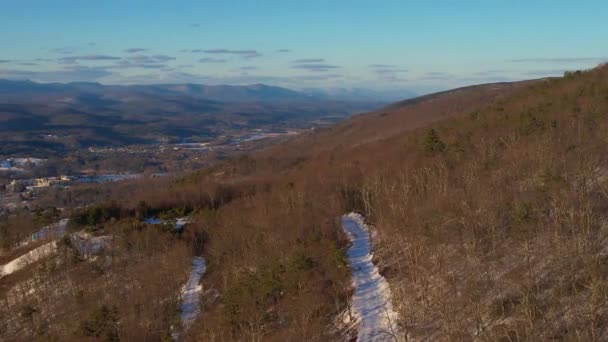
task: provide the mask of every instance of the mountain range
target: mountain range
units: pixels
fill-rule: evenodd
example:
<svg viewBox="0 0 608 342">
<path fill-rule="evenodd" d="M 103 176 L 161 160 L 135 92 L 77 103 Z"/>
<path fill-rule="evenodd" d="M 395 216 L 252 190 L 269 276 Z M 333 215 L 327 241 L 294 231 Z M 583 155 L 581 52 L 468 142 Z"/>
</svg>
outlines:
<svg viewBox="0 0 608 342">
<path fill-rule="evenodd" d="M 3 142 L 0 153 L 59 152 L 81 147 L 132 144 L 141 144 L 192 138 L 211 138 L 237 130 L 260 128 L 270 129 L 307 128 L 314 124 L 332 123 L 349 115 L 379 107 L 384 102 L 365 98 L 356 100 L 322 94 L 314 94 L 261 84 L 241 86 L 185 84 L 138 85 L 120 86 L 95 83 L 37 83 L 29 81 L 0 80 L 0 138 Z"/>
</svg>

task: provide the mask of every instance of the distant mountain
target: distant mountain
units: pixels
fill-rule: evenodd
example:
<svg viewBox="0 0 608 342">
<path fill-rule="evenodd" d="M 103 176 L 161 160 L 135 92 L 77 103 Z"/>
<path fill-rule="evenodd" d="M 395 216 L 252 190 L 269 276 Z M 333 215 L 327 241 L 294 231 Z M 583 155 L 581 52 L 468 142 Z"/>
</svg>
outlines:
<svg viewBox="0 0 608 342">
<path fill-rule="evenodd" d="M 72 92 L 118 96 L 122 94 L 131 94 L 161 96 L 185 96 L 213 101 L 226 102 L 296 102 L 304 102 L 325 100 L 367 102 L 386 102 L 385 96 L 381 93 L 358 89 L 313 90 L 300 92 L 280 87 L 258 84 L 237 86 L 233 85 L 172 84 L 144 85 L 130 85 L 126 86 L 114 85 L 102 85 L 98 83 L 75 82 L 71 83 L 36 83 L 28 80 L 20 81 L 4 80 L 0 79 L 0 101 L 7 101 L 23 95 L 44 94 L 49 96 L 68 93 Z M 399 100 L 410 96 L 398 96 Z"/>
<path fill-rule="evenodd" d="M 256 128 L 266 128 L 281 129 L 293 127 L 308 127 L 314 123 L 331 123 L 352 114 L 378 108 L 382 102 L 365 100 L 349 101 L 260 84 L 240 86 L 184 84 L 136 85 L 125 86 L 103 85 L 96 83 L 37 83 L 29 81 L 0 80 L 0 154 L 59 151 L 90 146 L 146 143 L 194 137 L 215 137 L 231 131 Z"/>
<path fill-rule="evenodd" d="M 327 89 L 305 89 L 303 92 L 313 97 L 345 101 L 368 101 L 388 103 L 406 99 L 414 98 L 418 95 L 410 90 L 396 89 L 378 90 L 362 88 L 331 88 Z"/>
<path fill-rule="evenodd" d="M 319 98 L 284 88 L 259 84 L 240 86 L 220 85 L 177 84 L 179 85 L 134 86 L 130 87 L 146 91 L 153 89 L 166 93 L 170 92 L 185 95 L 204 98 L 210 100 L 225 102 L 247 102 L 290 101 L 304 101 L 319 100 Z"/>
</svg>

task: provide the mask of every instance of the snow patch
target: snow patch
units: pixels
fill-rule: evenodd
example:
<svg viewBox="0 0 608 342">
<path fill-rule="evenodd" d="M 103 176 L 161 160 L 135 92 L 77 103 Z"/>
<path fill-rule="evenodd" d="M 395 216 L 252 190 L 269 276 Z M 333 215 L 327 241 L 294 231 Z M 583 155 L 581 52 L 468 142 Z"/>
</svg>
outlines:
<svg viewBox="0 0 608 342">
<path fill-rule="evenodd" d="M 28 157 L 26 158 L 12 158 L 7 160 L 11 162 L 11 163 L 17 166 L 22 167 L 30 165 L 38 166 L 46 162 L 46 159 L 34 158 Z"/>
<path fill-rule="evenodd" d="M 156 225 L 161 224 L 164 222 L 158 218 L 154 218 L 150 217 L 151 218 L 145 218 L 141 221 L 144 223 L 147 224 Z"/>
<path fill-rule="evenodd" d="M 69 219 L 63 219 L 59 221 L 50 225 L 46 226 L 39 230 L 33 233 L 30 238 L 25 240 L 21 242 L 20 246 L 26 245 L 30 242 L 48 238 L 60 238 L 65 235 L 66 229 Z"/>
<path fill-rule="evenodd" d="M 145 218 L 141 221 L 146 224 L 156 225 L 163 224 L 174 224 L 174 227 L 176 231 L 184 230 L 183 229 L 186 224 L 190 223 L 191 222 L 191 218 L 185 217 L 181 217 L 174 220 L 162 220 L 158 218 L 150 217 L 149 218 Z"/>
<path fill-rule="evenodd" d="M 105 175 L 90 176 L 86 176 L 78 177 L 75 182 L 78 183 L 103 183 L 116 182 L 124 180 L 130 180 L 140 178 L 143 176 L 140 174 L 103 174 Z"/>
<path fill-rule="evenodd" d="M 85 256 L 89 256 L 97 253 L 104 248 L 109 247 L 111 243 L 113 238 L 111 235 L 107 235 L 94 237 L 87 233 L 78 233 L 74 234 L 70 237 L 72 243 L 78 252 Z"/>
<path fill-rule="evenodd" d="M 398 315 L 392 308 L 390 287 L 384 277 L 380 275 L 379 271 L 372 261 L 370 229 L 365 223 L 361 215 L 353 213 L 342 216 L 341 221 L 342 228 L 352 243 L 347 252 L 348 260 L 352 273 L 352 280 L 355 290 L 352 300 L 353 318 L 358 324 L 358 332 L 357 341 L 361 342 L 372 341 L 394 341 L 399 335 L 397 323 Z"/>
<path fill-rule="evenodd" d="M 185 226 L 186 224 L 190 223 L 191 220 L 188 218 L 183 217 L 177 219 L 175 225 L 175 229 L 178 230 L 182 230 Z"/>
</svg>

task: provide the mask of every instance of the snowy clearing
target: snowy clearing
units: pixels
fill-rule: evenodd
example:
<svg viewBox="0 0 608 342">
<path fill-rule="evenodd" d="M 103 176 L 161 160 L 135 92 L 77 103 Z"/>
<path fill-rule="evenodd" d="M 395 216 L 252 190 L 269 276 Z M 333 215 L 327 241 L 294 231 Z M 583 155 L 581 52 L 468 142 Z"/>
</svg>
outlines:
<svg viewBox="0 0 608 342">
<path fill-rule="evenodd" d="M 369 227 L 365 224 L 362 215 L 351 213 L 341 217 L 342 228 L 348 236 L 352 244 L 347 253 L 349 264 L 352 272 L 353 282 L 355 289 L 352 300 L 352 308 L 354 312 L 354 319 L 358 324 L 358 332 L 357 341 L 361 342 L 370 341 L 391 341 L 396 340 L 399 334 L 397 324 L 397 314 L 392 309 L 390 288 L 384 277 L 379 274 L 379 269 L 372 263 L 371 243 Z"/>
<path fill-rule="evenodd" d="M 54 253 L 57 247 L 55 241 L 51 242 L 36 248 L 24 254 L 1 267 L 0 268 L 0 278 L 13 273 L 25 267 L 26 266 L 44 258 Z"/>
</svg>

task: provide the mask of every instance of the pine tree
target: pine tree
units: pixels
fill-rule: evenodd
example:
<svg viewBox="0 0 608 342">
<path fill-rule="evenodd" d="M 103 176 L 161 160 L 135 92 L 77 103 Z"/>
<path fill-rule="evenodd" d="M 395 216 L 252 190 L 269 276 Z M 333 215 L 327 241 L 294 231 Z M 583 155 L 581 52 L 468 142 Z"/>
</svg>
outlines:
<svg viewBox="0 0 608 342">
<path fill-rule="evenodd" d="M 430 129 L 427 133 L 425 138 L 424 140 L 424 144 L 425 152 L 430 155 L 434 154 L 438 152 L 442 152 L 445 148 L 445 144 L 440 139 L 438 134 L 435 129 Z"/>
</svg>

